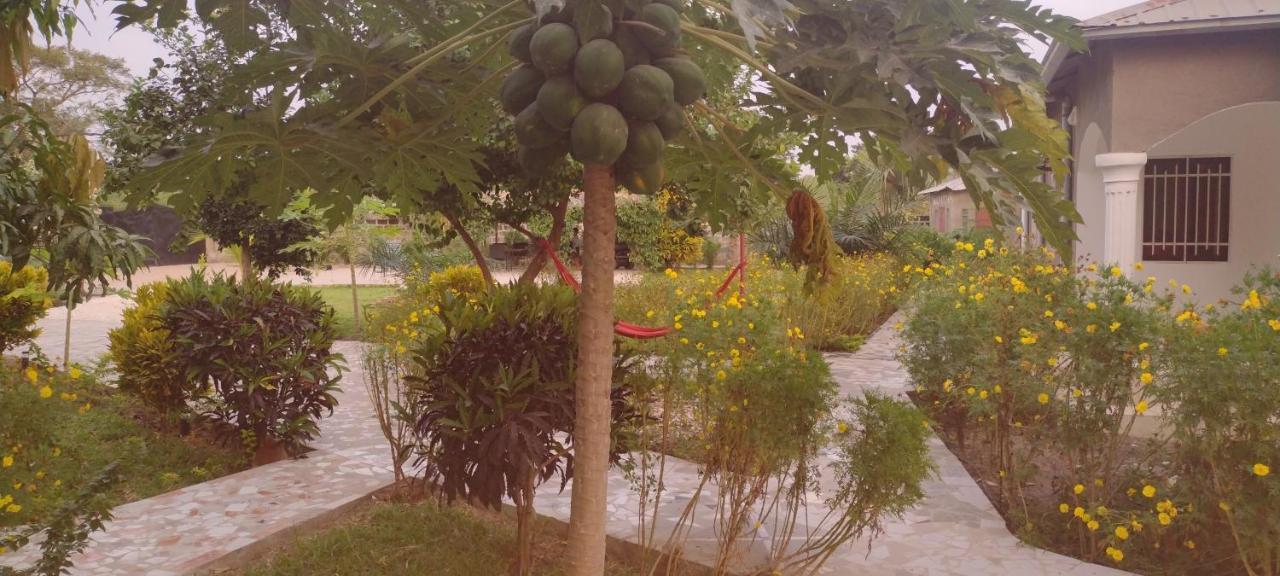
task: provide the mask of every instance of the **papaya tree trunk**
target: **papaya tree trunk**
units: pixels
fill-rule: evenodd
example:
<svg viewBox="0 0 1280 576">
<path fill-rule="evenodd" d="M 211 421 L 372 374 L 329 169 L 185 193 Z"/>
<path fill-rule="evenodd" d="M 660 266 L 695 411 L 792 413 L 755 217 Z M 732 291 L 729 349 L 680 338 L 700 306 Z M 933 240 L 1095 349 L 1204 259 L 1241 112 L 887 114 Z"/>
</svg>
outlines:
<svg viewBox="0 0 1280 576">
<path fill-rule="evenodd" d="M 353 312 L 354 332 L 357 337 L 362 336 L 361 317 L 357 283 L 357 275 L 356 266 L 354 262 L 354 257 L 348 255 L 348 260 L 350 272 L 351 290 L 352 296 Z"/>
<path fill-rule="evenodd" d="M 611 417 L 610 397 L 613 355 L 613 313 L 616 221 L 613 174 L 611 166 L 589 165 L 584 168 L 584 205 L 582 275 L 582 290 L 578 306 L 577 360 L 575 382 L 574 469 L 567 553 L 571 576 L 600 576 L 605 570 L 605 524 Z"/>
<path fill-rule="evenodd" d="M 553 249 L 559 246 L 560 241 L 563 235 L 570 196 L 566 194 L 564 198 L 551 210 L 552 224 L 546 239 Z M 533 284 L 545 266 L 548 260 L 546 252 L 536 248 L 534 254 L 527 268 L 518 280 L 519 284 Z"/>
<path fill-rule="evenodd" d="M 481 272 L 486 284 L 491 286 L 495 283 L 493 276 L 483 252 L 473 238 L 457 218 L 451 215 L 445 214 L 446 220 L 459 236 L 472 254 L 475 261 Z"/>
</svg>

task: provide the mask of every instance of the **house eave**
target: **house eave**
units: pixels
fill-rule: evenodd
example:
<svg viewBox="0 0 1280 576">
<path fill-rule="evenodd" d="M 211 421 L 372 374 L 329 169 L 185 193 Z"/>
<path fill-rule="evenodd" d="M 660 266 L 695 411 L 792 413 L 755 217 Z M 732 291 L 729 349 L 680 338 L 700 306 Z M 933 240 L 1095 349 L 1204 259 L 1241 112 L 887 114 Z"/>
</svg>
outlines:
<svg viewBox="0 0 1280 576">
<path fill-rule="evenodd" d="M 1280 27 L 1280 14 L 1248 17 L 1228 18 L 1120 26 L 1105 26 L 1086 28 L 1081 31 L 1086 41 L 1123 39 L 1144 37 L 1221 32 L 1239 32 Z M 1050 47 L 1043 62 L 1042 81 L 1047 85 L 1052 82 L 1063 64 L 1072 53 L 1065 45 L 1055 41 Z"/>
</svg>

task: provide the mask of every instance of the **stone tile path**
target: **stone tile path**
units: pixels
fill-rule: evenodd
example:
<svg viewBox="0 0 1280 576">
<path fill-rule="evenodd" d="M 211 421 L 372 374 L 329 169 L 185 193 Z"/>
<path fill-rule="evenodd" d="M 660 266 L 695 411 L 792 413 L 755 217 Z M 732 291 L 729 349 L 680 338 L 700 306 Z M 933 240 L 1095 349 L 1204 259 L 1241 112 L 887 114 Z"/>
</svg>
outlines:
<svg viewBox="0 0 1280 576">
<path fill-rule="evenodd" d="M 363 388 L 358 343 L 339 344 L 353 370 L 345 376 L 341 404 L 333 416 L 322 421 L 321 436 L 307 457 L 254 469 L 116 508 L 116 518 L 79 559 L 72 574 L 111 576 L 171 576 L 206 572 L 251 551 L 262 540 L 288 534 L 297 524 L 338 514 L 347 506 L 390 483 L 386 449 Z M 1118 575 L 1122 572 L 1021 545 L 962 466 L 937 438 L 929 442 L 940 475 L 926 484 L 926 500 L 900 518 L 886 522 L 884 535 L 874 541 L 869 552 L 865 542 L 856 542 L 833 556 L 823 569 L 824 574 L 929 575 Z M 827 356 L 843 395 L 855 395 L 870 389 L 904 397 L 909 378 L 894 358 L 897 342 L 892 319 L 856 353 Z M 117 323 L 120 303 L 100 298 L 76 312 L 73 361 L 86 362 L 105 346 L 105 331 Z M 695 491 L 699 478 L 695 464 L 669 460 L 659 514 L 658 535 L 668 534 Z M 638 497 L 619 471 L 610 475 L 607 531 L 615 538 L 636 543 Z M 705 487 L 684 545 L 684 557 L 705 562 L 715 557 L 714 517 L 715 489 Z M 570 490 L 558 493 L 548 489 L 538 495 L 538 513 L 568 521 Z M 767 557 L 769 538 L 767 525 L 739 552 L 739 564 L 752 567 Z M 810 516 L 820 516 L 823 510 L 820 497 L 810 494 Z M 9 555 L 3 562 L 21 561 L 21 555 Z"/>
</svg>

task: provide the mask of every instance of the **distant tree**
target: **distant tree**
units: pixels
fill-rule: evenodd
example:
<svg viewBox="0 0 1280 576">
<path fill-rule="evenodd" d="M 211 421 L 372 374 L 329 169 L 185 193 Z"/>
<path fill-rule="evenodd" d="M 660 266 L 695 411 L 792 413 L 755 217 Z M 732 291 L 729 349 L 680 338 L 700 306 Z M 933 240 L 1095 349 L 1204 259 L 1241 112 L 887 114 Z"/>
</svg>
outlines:
<svg viewBox="0 0 1280 576">
<path fill-rule="evenodd" d="M 28 73 L 19 80 L 15 96 L 17 100 L 27 103 L 48 124 L 55 134 L 64 137 L 77 133 L 88 134 L 101 119 L 103 112 L 129 87 L 130 73 L 123 60 L 81 49 L 56 47 L 35 47 L 31 50 Z"/>
</svg>

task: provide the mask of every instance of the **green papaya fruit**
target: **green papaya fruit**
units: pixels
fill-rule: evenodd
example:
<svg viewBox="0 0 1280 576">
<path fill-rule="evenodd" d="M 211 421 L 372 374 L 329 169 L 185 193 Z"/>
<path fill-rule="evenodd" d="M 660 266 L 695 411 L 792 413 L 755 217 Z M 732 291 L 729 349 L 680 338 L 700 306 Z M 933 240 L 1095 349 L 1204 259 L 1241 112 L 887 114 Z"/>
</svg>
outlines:
<svg viewBox="0 0 1280 576">
<path fill-rule="evenodd" d="M 613 36 L 613 40 L 623 55 L 624 68 L 631 68 L 638 65 L 651 63 L 651 57 L 647 49 L 636 35 L 635 28 L 631 26 L 618 26 Z"/>
<path fill-rule="evenodd" d="M 630 166 L 645 166 L 661 161 L 665 145 L 665 141 L 659 129 L 653 122 L 641 121 L 632 121 L 628 127 L 628 139 L 627 146 L 618 162 Z"/>
<path fill-rule="evenodd" d="M 575 118 L 570 134 L 571 152 L 574 158 L 585 165 L 613 165 L 625 149 L 627 144 L 628 128 L 626 120 L 616 108 L 604 103 L 592 103 L 584 108 Z"/>
<path fill-rule="evenodd" d="M 636 34 L 641 41 L 651 53 L 665 54 L 679 45 L 681 33 L 679 15 L 677 11 L 669 6 L 656 2 L 644 6 L 639 12 L 639 19 L 652 27 L 637 27 Z"/>
<path fill-rule="evenodd" d="M 617 182 L 633 193 L 644 195 L 653 195 L 658 193 L 661 189 L 665 179 L 665 168 L 661 162 L 654 163 L 638 167 L 625 166 L 617 170 Z"/>
<path fill-rule="evenodd" d="M 530 42 L 537 27 L 532 23 L 521 27 L 512 32 L 508 40 L 508 48 L 511 55 L 520 62 L 527 63 L 532 63 L 530 51 Z"/>
<path fill-rule="evenodd" d="M 600 99 L 615 89 L 621 81 L 625 70 L 623 54 L 614 43 L 606 39 L 597 39 L 589 42 L 578 51 L 574 64 L 574 77 L 577 85 L 588 98 Z"/>
<path fill-rule="evenodd" d="M 563 131 L 557 129 L 545 121 L 535 101 L 514 118 L 514 131 L 518 143 L 525 147 L 536 148 L 548 146 L 563 136 Z"/>
<path fill-rule="evenodd" d="M 515 115 L 524 110 L 529 104 L 533 103 L 545 79 L 544 73 L 530 65 L 521 65 L 512 71 L 504 80 L 499 91 L 499 95 L 503 108 L 508 114 Z"/>
<path fill-rule="evenodd" d="M 550 125 L 558 130 L 566 131 L 570 129 L 574 118 L 588 102 L 579 91 L 572 78 L 567 75 L 563 75 L 548 79 L 544 82 L 537 95 L 536 102 L 544 120 Z"/>
<path fill-rule="evenodd" d="M 663 70 L 651 65 L 639 65 L 625 71 L 618 90 L 619 108 L 629 118 L 650 121 L 655 120 L 674 100 L 674 91 L 672 79 Z"/>
<path fill-rule="evenodd" d="M 530 52 L 532 63 L 546 75 L 552 76 L 568 72 L 571 67 L 579 46 L 576 32 L 571 25 L 560 23 L 551 23 L 542 26 L 532 36 L 530 42 Z"/>
<path fill-rule="evenodd" d="M 663 70 L 672 80 L 675 101 L 683 106 L 691 104 L 704 96 L 706 91 L 705 77 L 700 67 L 687 57 L 670 57 L 656 60 L 653 65 Z"/>
<path fill-rule="evenodd" d="M 683 131 L 685 120 L 682 108 L 680 105 L 674 103 L 668 106 L 654 122 L 661 133 L 665 141 L 669 141 L 677 137 Z"/>
</svg>

